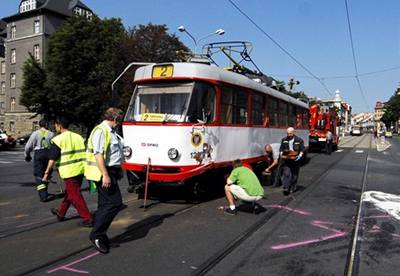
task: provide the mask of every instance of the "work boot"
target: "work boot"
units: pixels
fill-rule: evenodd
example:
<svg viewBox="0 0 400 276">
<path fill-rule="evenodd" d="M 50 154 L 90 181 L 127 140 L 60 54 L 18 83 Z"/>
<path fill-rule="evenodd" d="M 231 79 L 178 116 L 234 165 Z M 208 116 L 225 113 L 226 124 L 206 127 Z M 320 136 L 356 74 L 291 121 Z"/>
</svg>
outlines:
<svg viewBox="0 0 400 276">
<path fill-rule="evenodd" d="M 51 201 L 55 199 L 55 195 L 53 194 L 47 194 L 47 195 L 41 198 L 40 201 L 43 202 L 47 202 Z"/>
<path fill-rule="evenodd" d="M 58 221 L 62 221 L 65 220 L 65 217 L 60 216 L 58 212 L 58 209 L 54 208 L 53 208 L 49 211 L 51 211 L 51 213 L 57 217 Z"/>
<path fill-rule="evenodd" d="M 232 210 L 232 209 L 228 207 L 229 208 L 225 208 L 224 213 L 228 215 L 236 215 L 237 214 L 237 210 L 236 209 Z"/>
<path fill-rule="evenodd" d="M 92 240 L 93 245 L 95 249 L 99 251 L 100 253 L 105 254 L 109 253 L 109 248 L 102 239 L 97 238 L 97 239 Z"/>
<path fill-rule="evenodd" d="M 290 190 L 288 188 L 284 188 L 283 191 L 283 195 L 287 196 L 288 195 L 290 194 Z"/>
<path fill-rule="evenodd" d="M 93 226 L 93 221 L 89 222 L 85 221 L 80 221 L 78 224 L 79 226 L 88 228 L 92 228 Z"/>
</svg>

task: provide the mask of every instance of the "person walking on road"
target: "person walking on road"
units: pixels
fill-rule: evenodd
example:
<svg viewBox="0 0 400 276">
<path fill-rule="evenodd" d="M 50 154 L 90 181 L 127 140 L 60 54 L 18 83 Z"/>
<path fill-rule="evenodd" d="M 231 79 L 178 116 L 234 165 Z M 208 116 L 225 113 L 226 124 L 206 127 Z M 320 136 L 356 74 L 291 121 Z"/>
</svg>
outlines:
<svg viewBox="0 0 400 276">
<path fill-rule="evenodd" d="M 273 144 L 268 144 L 265 146 L 265 150 L 269 160 L 269 165 L 265 170 L 266 173 L 271 173 L 271 178 L 273 182 L 273 183 L 272 187 L 279 187 L 280 185 L 280 172 L 279 174 L 280 168 L 280 143 L 271 143 Z"/>
<path fill-rule="evenodd" d="M 89 180 L 95 181 L 98 192 L 98 209 L 95 217 L 94 226 L 90 235 L 90 239 L 93 244 L 95 249 L 104 254 L 108 253 L 110 248 L 118 246 L 116 243 L 111 243 L 107 235 L 107 231 L 113 220 L 118 213 L 123 207 L 122 198 L 118 183 L 123 176 L 121 165 L 124 159 L 123 152 L 123 139 L 116 133 L 115 129 L 122 121 L 123 117 L 123 113 L 120 109 L 114 108 L 108 108 L 104 115 L 104 121 L 93 129 L 88 140 L 87 157 L 87 161 L 85 171 L 85 177 Z"/>
<path fill-rule="evenodd" d="M 65 117 L 60 117 L 56 119 L 55 124 L 56 130 L 59 134 L 52 139 L 49 152 L 49 161 L 43 177 L 43 181 L 48 181 L 49 174 L 55 164 L 57 165 L 60 176 L 64 181 L 65 187 L 65 196 L 58 209 L 51 209 L 52 213 L 57 216 L 58 220 L 61 221 L 65 219 L 65 216 L 71 204 L 74 206 L 83 220 L 79 225 L 85 227 L 93 227 L 93 218 L 82 195 L 80 190 L 83 178 L 85 165 L 85 154 L 86 150 L 83 138 L 80 135 L 68 130 L 69 122 Z"/>
<path fill-rule="evenodd" d="M 241 160 L 237 159 L 238 160 L 233 161 L 233 169 L 230 175 L 227 179 L 227 183 L 225 186 L 225 193 L 227 200 L 230 206 L 223 211 L 229 215 L 236 215 L 235 197 L 242 200 L 246 202 L 254 203 L 259 200 L 264 196 L 264 190 L 259 181 L 257 177 L 252 170 L 242 164 Z"/>
<path fill-rule="evenodd" d="M 48 121 L 42 118 L 39 122 L 40 129 L 33 132 L 30 136 L 25 146 L 24 154 L 26 163 L 32 160 L 31 154 L 33 151 L 33 173 L 35 178 L 36 188 L 41 202 L 47 202 L 54 199 L 55 197 L 54 195 L 48 193 L 48 182 L 42 181 L 42 178 L 46 169 L 49 159 L 49 152 L 50 140 L 54 137 L 54 133 L 48 130 Z M 50 170 L 49 174 L 52 172 Z"/>
<path fill-rule="evenodd" d="M 326 146 L 325 144 L 326 148 L 325 148 L 326 150 L 326 154 L 330 155 L 332 152 L 332 147 L 333 137 L 332 132 L 328 130 L 326 136 Z"/>
<path fill-rule="evenodd" d="M 281 174 L 281 179 L 283 186 L 283 191 L 284 195 L 289 195 L 290 191 L 295 192 L 297 189 L 297 184 L 300 167 L 300 161 L 305 152 L 304 142 L 301 138 L 295 135 L 295 131 L 293 127 L 289 127 L 287 130 L 287 136 L 283 138 L 282 137 L 280 149 L 282 161 Z"/>
</svg>

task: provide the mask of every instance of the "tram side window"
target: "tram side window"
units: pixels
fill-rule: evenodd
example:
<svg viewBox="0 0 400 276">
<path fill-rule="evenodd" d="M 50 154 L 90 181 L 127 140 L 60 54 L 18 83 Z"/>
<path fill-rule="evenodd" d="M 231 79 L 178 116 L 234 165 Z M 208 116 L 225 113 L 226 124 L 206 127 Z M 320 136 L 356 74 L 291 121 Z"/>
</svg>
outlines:
<svg viewBox="0 0 400 276">
<path fill-rule="evenodd" d="M 303 109 L 303 127 L 305 128 L 309 128 L 309 111 L 307 109 Z"/>
<path fill-rule="evenodd" d="M 296 108 L 295 106 L 296 114 L 296 123 L 295 128 L 297 128 L 297 129 L 305 127 L 303 124 L 303 108 L 297 106 Z"/>
<path fill-rule="evenodd" d="M 288 126 L 296 127 L 297 123 L 296 118 L 296 106 L 292 104 L 289 103 L 288 106 Z"/>
<path fill-rule="evenodd" d="M 216 97 L 215 90 L 213 86 L 207 83 L 198 82 L 195 85 L 190 101 L 190 103 L 187 115 L 188 117 L 188 121 L 197 123 L 201 121 L 201 122 L 208 123 L 215 121 L 215 113 Z"/>
<path fill-rule="evenodd" d="M 279 126 L 284 127 L 288 126 L 288 104 L 286 102 L 280 101 L 279 102 Z"/>
<path fill-rule="evenodd" d="M 258 93 L 253 93 L 252 96 L 252 125 L 263 125 L 263 120 L 265 116 L 265 95 Z"/>
<path fill-rule="evenodd" d="M 226 87 L 222 87 L 221 92 L 221 122 L 228 124 L 247 124 L 248 118 L 248 94 L 245 92 L 236 88 Z"/>
<path fill-rule="evenodd" d="M 269 125 L 270 127 L 274 127 L 278 126 L 278 103 L 277 99 L 270 97 L 268 103 L 269 121 Z"/>
</svg>

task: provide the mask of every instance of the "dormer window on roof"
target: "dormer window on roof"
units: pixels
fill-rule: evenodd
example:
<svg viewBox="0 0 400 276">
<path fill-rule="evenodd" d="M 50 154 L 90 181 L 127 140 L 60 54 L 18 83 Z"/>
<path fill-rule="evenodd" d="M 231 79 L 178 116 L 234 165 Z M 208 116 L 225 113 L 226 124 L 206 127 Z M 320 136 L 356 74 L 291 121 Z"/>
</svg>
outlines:
<svg viewBox="0 0 400 276">
<path fill-rule="evenodd" d="M 20 5 L 20 13 L 23 13 L 28 11 L 33 10 L 37 8 L 37 1 L 35 0 L 24 0 L 26 1 L 22 1 Z"/>
</svg>

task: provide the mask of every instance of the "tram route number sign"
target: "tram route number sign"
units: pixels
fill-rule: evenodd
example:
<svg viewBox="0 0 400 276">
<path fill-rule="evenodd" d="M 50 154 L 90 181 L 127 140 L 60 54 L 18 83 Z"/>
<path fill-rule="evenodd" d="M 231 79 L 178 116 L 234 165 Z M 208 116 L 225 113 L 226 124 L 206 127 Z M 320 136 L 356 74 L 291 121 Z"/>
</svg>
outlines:
<svg viewBox="0 0 400 276">
<path fill-rule="evenodd" d="M 163 122 L 165 118 L 165 114 L 157 113 L 143 113 L 141 117 L 141 121 L 150 122 Z"/>
<path fill-rule="evenodd" d="M 163 78 L 172 77 L 173 75 L 173 69 L 174 69 L 173 65 L 159 65 L 153 67 L 152 76 L 154 78 Z"/>
</svg>

